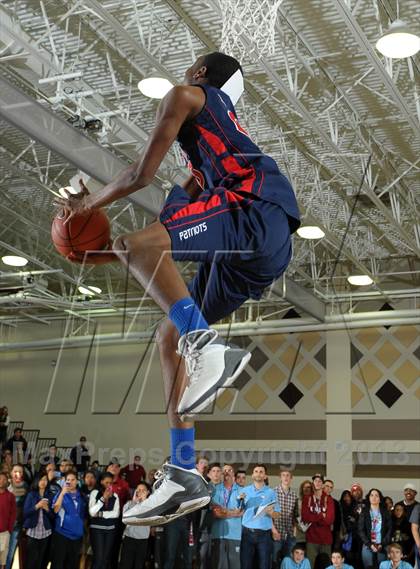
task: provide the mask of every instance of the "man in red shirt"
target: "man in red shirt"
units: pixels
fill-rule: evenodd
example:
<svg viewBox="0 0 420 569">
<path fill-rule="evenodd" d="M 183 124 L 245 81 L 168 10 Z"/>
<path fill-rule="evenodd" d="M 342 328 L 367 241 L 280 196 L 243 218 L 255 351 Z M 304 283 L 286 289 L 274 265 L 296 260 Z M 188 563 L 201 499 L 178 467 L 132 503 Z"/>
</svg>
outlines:
<svg viewBox="0 0 420 569">
<path fill-rule="evenodd" d="M 146 473 L 144 468 L 141 464 L 141 458 L 139 455 L 135 455 L 133 464 L 130 464 L 121 469 L 121 474 L 126 480 L 130 488 L 131 489 L 135 490 L 139 484 L 141 482 L 146 480 Z"/>
<path fill-rule="evenodd" d="M 316 474 L 312 477 L 313 487 L 313 491 L 311 495 L 303 496 L 302 511 L 302 521 L 311 525 L 306 532 L 306 541 L 307 545 L 306 550 L 308 558 L 313 568 L 318 554 L 325 553 L 330 557 L 333 538 L 332 529 L 332 524 L 334 523 L 335 511 L 334 503 L 332 497 L 327 495 L 323 490 L 324 478 L 321 474 Z"/>
<path fill-rule="evenodd" d="M 110 462 L 107 468 L 107 472 L 109 472 L 113 475 L 112 490 L 119 497 L 121 512 L 126 502 L 131 499 L 131 496 L 128 483 L 120 476 L 121 471 L 121 467 L 119 463 L 115 462 Z"/>
<path fill-rule="evenodd" d="M 5 567 L 8 551 L 10 535 L 13 529 L 16 519 L 16 503 L 15 496 L 7 490 L 8 482 L 7 476 L 3 473 L 0 473 L 0 568 L 4 569 Z"/>
</svg>

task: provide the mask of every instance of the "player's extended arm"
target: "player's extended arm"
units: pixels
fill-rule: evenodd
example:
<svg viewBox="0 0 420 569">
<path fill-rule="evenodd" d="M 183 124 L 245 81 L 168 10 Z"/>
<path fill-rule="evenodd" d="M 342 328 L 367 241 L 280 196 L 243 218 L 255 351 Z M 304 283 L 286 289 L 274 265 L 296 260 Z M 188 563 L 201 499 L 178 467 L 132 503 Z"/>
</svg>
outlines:
<svg viewBox="0 0 420 569">
<path fill-rule="evenodd" d="M 89 195 L 74 194 L 65 199 L 56 198 L 55 203 L 67 209 L 71 215 L 87 209 L 93 209 L 103 207 L 144 187 L 151 183 L 157 170 L 169 149 L 175 140 L 181 127 L 185 121 L 199 113 L 205 102 L 205 96 L 202 89 L 189 86 L 175 86 L 165 97 L 158 108 L 156 124 L 142 154 L 135 162 L 124 170 L 111 182 L 105 186 L 99 191 Z"/>
<path fill-rule="evenodd" d="M 101 207 L 130 194 L 150 184 L 162 161 L 175 140 L 182 125 L 187 119 L 192 117 L 200 111 L 203 104 L 204 95 L 201 89 L 194 89 L 184 86 L 175 86 L 163 99 L 158 109 L 156 124 L 144 150 L 138 160 L 125 170 L 119 174 L 115 180 L 88 198 L 88 207 L 96 208 Z"/>
<path fill-rule="evenodd" d="M 205 103 L 205 96 L 201 88 L 180 85 L 173 88 L 162 100 L 158 109 L 155 127 L 139 159 L 120 173 L 117 178 L 98 191 L 91 195 L 71 194 L 67 199 L 55 198 L 55 204 L 61 206 L 70 214 L 69 218 L 78 213 L 87 209 L 94 209 L 102 207 L 145 187 L 152 182 L 153 178 L 163 159 L 176 138 L 181 127 L 185 121 L 197 115 Z"/>
</svg>

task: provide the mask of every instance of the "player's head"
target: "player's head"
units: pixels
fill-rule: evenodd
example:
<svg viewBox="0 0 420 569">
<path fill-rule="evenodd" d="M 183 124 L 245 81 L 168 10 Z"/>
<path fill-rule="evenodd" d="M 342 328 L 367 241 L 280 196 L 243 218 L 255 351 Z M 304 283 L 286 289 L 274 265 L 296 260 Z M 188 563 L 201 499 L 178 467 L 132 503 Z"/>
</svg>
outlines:
<svg viewBox="0 0 420 569">
<path fill-rule="evenodd" d="M 243 73 L 241 65 L 235 58 L 220 52 L 214 52 L 199 57 L 191 67 L 185 72 L 184 83 L 188 85 L 207 84 L 220 89 L 238 69 Z"/>
<path fill-rule="evenodd" d="M 331 554 L 331 562 L 333 567 L 337 569 L 337 568 L 341 568 L 345 560 L 344 553 L 341 549 L 337 548 L 333 548 Z"/>
<path fill-rule="evenodd" d="M 293 547 L 291 551 L 291 557 L 296 564 L 298 564 L 302 562 L 305 556 L 305 545 L 302 543 L 296 543 Z"/>
<path fill-rule="evenodd" d="M 388 545 L 387 550 L 388 558 L 392 561 L 397 565 L 399 564 L 401 560 L 403 555 L 403 551 L 402 546 L 398 543 L 390 543 L 392 544 Z"/>
</svg>

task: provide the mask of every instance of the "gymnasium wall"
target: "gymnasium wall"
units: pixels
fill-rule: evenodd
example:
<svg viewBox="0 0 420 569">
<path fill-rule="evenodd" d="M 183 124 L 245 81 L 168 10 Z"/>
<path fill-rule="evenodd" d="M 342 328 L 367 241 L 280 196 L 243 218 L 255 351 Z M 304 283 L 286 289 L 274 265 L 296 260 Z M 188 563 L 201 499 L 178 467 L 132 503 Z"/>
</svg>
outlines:
<svg viewBox="0 0 420 569">
<path fill-rule="evenodd" d="M 253 354 L 251 362 L 235 383 L 241 390 L 230 389 L 218 398 L 213 413 L 205 414 L 196 424 L 199 447 L 207 449 L 211 456 L 239 464 L 261 461 L 292 464 L 299 480 L 318 470 L 336 478 L 338 487 L 344 487 L 348 478 L 356 477 L 367 485 L 383 480 L 383 487 L 391 494 L 401 487 L 403 479 L 418 479 L 420 451 L 420 357 L 419 326 L 370 328 L 350 331 L 297 333 L 235 338 L 235 342 L 251 350 Z M 42 437 L 57 437 L 58 446 L 71 446 L 82 433 L 93 443 L 93 455 L 104 463 L 112 456 L 120 456 L 121 461 L 140 451 L 148 467 L 156 467 L 168 452 L 162 385 L 156 345 L 151 343 L 122 343 L 115 345 L 98 344 L 80 348 L 29 350 L 0 352 L 0 404 L 8 404 L 12 420 L 23 420 L 25 429 L 40 429 Z M 36 324 L 26 324 L 1 339 L 5 342 L 13 343 L 62 337 L 64 322 L 49 327 Z M 116 331 L 114 324 L 109 320 L 102 327 L 102 332 Z"/>
</svg>

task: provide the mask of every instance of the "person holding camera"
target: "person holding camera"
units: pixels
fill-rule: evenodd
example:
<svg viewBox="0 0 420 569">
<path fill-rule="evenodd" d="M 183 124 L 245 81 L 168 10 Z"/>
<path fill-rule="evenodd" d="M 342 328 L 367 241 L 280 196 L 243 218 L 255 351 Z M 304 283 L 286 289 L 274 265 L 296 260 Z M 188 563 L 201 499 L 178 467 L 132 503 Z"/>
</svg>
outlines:
<svg viewBox="0 0 420 569">
<path fill-rule="evenodd" d="M 147 557 L 148 541 L 150 533 L 150 526 L 145 526 L 127 525 L 125 529 L 123 537 L 119 569 L 143 569 Z M 137 504 L 147 499 L 151 493 L 151 486 L 146 482 L 143 481 L 138 484 L 134 494 L 133 499 L 125 504 L 124 510 L 127 510 Z"/>
<path fill-rule="evenodd" d="M 110 472 L 106 472 L 101 475 L 99 483 L 99 490 L 95 489 L 91 491 L 89 498 L 90 532 L 90 541 L 93 552 L 93 562 L 92 569 L 107 569 L 109 566 L 111 554 L 116 536 L 116 531 L 119 515 L 120 517 L 120 504 L 118 495 L 112 490 L 113 476 Z"/>
<path fill-rule="evenodd" d="M 66 475 L 64 484 L 60 493 L 55 495 L 53 499 L 53 510 L 56 515 L 55 522 L 55 530 L 52 540 L 52 556 L 51 569 L 77 569 L 78 565 L 84 531 L 84 522 L 87 512 L 86 499 L 78 488 L 78 480 L 76 472 L 70 470 Z"/>
</svg>

